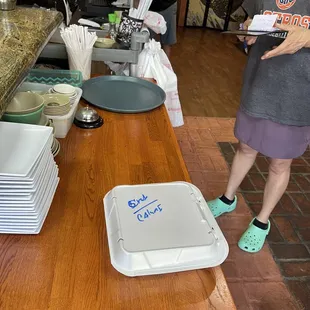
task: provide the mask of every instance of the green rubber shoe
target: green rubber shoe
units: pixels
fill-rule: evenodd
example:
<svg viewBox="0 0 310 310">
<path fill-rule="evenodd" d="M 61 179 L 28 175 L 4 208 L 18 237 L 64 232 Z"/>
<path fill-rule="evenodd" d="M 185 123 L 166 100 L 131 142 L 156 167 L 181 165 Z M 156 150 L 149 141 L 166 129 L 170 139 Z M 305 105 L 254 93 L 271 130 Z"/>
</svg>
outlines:
<svg viewBox="0 0 310 310">
<path fill-rule="evenodd" d="M 228 205 L 223 202 L 218 198 L 214 200 L 207 202 L 208 205 L 212 213 L 215 218 L 225 213 L 228 213 L 234 211 L 237 205 L 237 196 L 235 196 L 235 201 L 230 205 Z"/>
<path fill-rule="evenodd" d="M 248 229 L 246 230 L 240 239 L 238 243 L 239 248 L 244 251 L 251 253 L 255 253 L 260 251 L 262 248 L 265 242 L 266 238 L 270 231 L 270 221 L 268 221 L 268 226 L 267 230 L 264 230 L 259 228 L 254 225 L 253 224 L 254 218 L 249 225 Z"/>
</svg>

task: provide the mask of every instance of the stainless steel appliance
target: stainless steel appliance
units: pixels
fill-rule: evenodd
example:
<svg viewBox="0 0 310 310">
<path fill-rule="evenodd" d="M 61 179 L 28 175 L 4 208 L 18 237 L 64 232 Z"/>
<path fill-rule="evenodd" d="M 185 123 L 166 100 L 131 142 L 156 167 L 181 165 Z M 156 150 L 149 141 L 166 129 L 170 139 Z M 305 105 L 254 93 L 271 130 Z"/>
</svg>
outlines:
<svg viewBox="0 0 310 310">
<path fill-rule="evenodd" d="M 0 10 L 6 11 L 13 10 L 16 8 L 16 0 L 0 0 Z"/>
</svg>

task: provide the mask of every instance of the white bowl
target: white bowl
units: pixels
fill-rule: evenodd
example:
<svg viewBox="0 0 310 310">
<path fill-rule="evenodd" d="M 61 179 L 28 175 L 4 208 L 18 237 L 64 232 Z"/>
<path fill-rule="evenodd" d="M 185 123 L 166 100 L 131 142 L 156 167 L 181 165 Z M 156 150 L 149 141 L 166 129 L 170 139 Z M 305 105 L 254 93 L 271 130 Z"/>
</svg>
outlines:
<svg viewBox="0 0 310 310">
<path fill-rule="evenodd" d="M 48 92 L 48 94 L 55 94 L 66 96 L 71 99 L 75 99 L 77 97 L 77 93 L 76 91 L 72 94 L 67 94 L 59 93 L 53 90 L 53 88 L 51 88 Z"/>
<path fill-rule="evenodd" d="M 43 96 L 45 108 L 45 109 L 54 108 L 58 108 L 63 107 L 69 105 L 70 101 L 68 97 L 66 95 L 54 94 L 47 94 Z"/>
<path fill-rule="evenodd" d="M 67 84 L 58 84 L 53 87 L 53 89 L 54 91 L 60 94 L 64 94 L 68 96 L 70 96 L 74 95 L 76 91 L 75 87 L 72 86 Z"/>
<path fill-rule="evenodd" d="M 45 115 L 56 116 L 60 116 L 65 115 L 69 112 L 71 108 L 70 101 L 69 97 L 65 95 L 55 94 L 47 94 L 43 96 L 44 100 L 44 105 L 45 105 L 44 109 L 44 113 Z"/>
<path fill-rule="evenodd" d="M 94 46 L 98 48 L 103 48 L 108 49 L 112 48 L 115 42 L 113 39 L 107 38 L 98 38 L 95 43 Z"/>
<path fill-rule="evenodd" d="M 13 114 L 25 114 L 32 113 L 40 109 L 44 103 L 43 97 L 35 93 L 25 92 L 18 92 L 14 97 L 8 106 L 6 110 L 6 113 Z"/>
<path fill-rule="evenodd" d="M 41 117 L 41 118 L 38 124 L 37 125 L 43 126 L 47 126 L 49 122 L 49 120 L 46 115 L 45 116 L 42 112 Z"/>
</svg>

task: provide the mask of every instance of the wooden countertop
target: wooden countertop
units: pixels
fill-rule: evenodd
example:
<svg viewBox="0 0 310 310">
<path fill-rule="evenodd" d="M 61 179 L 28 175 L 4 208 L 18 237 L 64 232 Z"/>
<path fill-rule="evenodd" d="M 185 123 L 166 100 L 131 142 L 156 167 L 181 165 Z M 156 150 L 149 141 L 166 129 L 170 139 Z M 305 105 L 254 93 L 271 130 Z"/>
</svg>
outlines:
<svg viewBox="0 0 310 310">
<path fill-rule="evenodd" d="M 150 113 L 135 115 L 124 115 L 98 111 L 104 117 L 105 123 L 100 129 L 84 130 L 73 126 L 66 139 L 61 140 L 61 151 L 57 159 L 60 170 L 60 183 L 47 219 L 40 234 L 34 236 L 0 235 L 0 309 L 85 309 L 89 310 L 102 309 L 106 310 L 115 309 L 137 310 L 142 309 L 206 309 L 233 310 L 235 307 L 221 269 L 217 268 L 163 275 L 132 278 L 125 277 L 116 271 L 110 263 L 102 200 L 105 194 L 115 186 L 122 184 L 179 181 L 190 181 L 188 173 L 164 106 Z"/>
</svg>

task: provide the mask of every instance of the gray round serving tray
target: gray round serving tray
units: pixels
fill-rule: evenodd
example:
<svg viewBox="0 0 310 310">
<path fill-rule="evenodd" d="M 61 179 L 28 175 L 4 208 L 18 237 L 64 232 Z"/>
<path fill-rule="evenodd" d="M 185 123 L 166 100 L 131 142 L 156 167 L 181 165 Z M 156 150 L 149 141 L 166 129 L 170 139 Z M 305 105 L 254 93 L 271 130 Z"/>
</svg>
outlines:
<svg viewBox="0 0 310 310">
<path fill-rule="evenodd" d="M 123 113 L 138 113 L 150 111 L 158 107 L 164 103 L 166 98 L 165 92 L 158 86 L 153 83 L 135 77 L 117 76 L 102 76 L 93 78 L 85 82 L 82 87 L 83 91 L 82 97 L 91 104 L 102 109 L 114 112 Z"/>
</svg>

